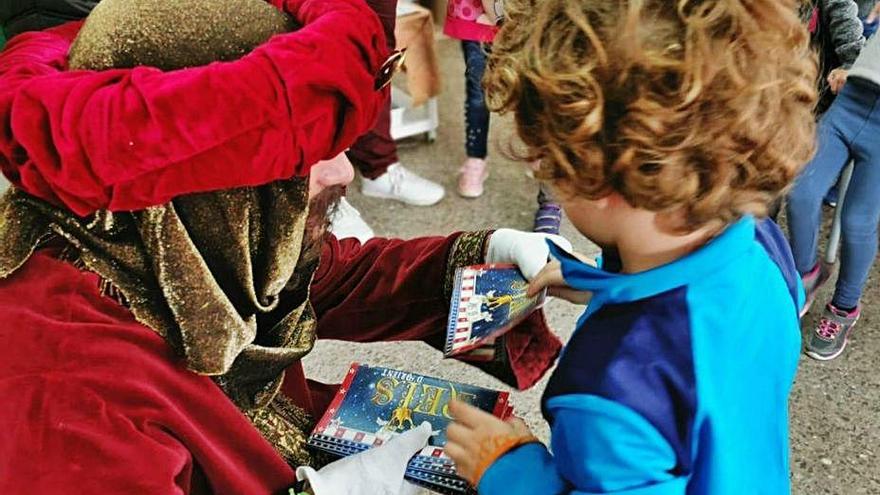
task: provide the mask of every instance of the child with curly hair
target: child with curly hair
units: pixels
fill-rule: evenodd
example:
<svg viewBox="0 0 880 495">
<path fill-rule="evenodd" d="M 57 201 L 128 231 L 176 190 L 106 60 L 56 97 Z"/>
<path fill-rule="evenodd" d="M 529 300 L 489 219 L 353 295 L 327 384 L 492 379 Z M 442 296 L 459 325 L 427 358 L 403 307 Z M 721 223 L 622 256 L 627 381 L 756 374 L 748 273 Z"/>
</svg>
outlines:
<svg viewBox="0 0 880 495">
<path fill-rule="evenodd" d="M 789 493 L 788 398 L 800 352 L 798 313 L 805 299 L 786 240 L 776 225 L 762 218 L 813 154 L 816 63 L 808 50 L 808 34 L 797 14 L 798 0 L 619 0 L 508 0 L 506 22 L 495 41 L 485 80 L 491 108 L 513 112 L 530 160 L 541 159 L 540 178 L 549 183 L 578 231 L 605 248 L 603 269 L 554 247 L 555 258 L 532 282 L 531 292 L 545 287 L 568 300 L 589 303 L 544 392 L 542 410 L 551 427 L 551 450 L 537 441 L 522 421 L 504 422 L 460 402 L 451 406 L 456 422 L 449 427 L 447 452 L 482 495 L 551 494 L 724 495 Z"/>
</svg>

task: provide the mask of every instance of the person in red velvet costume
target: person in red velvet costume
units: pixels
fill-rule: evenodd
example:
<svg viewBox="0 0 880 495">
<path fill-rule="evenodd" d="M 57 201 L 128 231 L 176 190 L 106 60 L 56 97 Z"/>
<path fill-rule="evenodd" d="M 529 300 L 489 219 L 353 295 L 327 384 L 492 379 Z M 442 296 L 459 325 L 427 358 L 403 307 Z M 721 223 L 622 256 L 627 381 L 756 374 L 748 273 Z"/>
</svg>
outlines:
<svg viewBox="0 0 880 495">
<path fill-rule="evenodd" d="M 0 493 L 275 493 L 295 483 L 294 467 L 316 462 L 302 445 L 316 417 L 322 413 L 335 389 L 306 379 L 300 361 L 319 337 L 352 341 L 421 340 L 438 347 L 443 338 L 451 275 L 457 266 L 482 262 L 518 262 L 527 274 L 535 274 L 548 259 L 543 237 L 514 231 L 468 232 L 410 240 L 375 239 L 365 244 L 321 234 L 335 187 L 352 180 L 351 166 L 340 154 L 373 123 L 387 93 L 378 82 L 387 53 L 380 23 L 361 0 L 272 0 L 303 27 L 296 32 L 275 36 L 238 60 L 167 71 L 145 66 L 126 69 L 70 70 L 71 45 L 83 26 L 78 22 L 15 37 L 0 55 L 0 168 L 15 187 L 0 200 L 0 393 L 5 405 L 0 411 Z M 480 367 L 520 389 L 533 385 L 552 364 L 560 346 L 539 313 L 496 343 L 496 359 Z"/>
</svg>

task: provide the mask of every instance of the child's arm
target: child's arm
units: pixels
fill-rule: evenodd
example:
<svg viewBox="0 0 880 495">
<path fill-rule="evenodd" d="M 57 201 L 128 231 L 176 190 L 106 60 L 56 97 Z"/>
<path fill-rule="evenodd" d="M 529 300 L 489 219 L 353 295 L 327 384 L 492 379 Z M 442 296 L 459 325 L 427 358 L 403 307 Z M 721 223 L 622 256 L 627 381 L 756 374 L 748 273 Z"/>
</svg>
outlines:
<svg viewBox="0 0 880 495">
<path fill-rule="evenodd" d="M 485 14 L 492 23 L 497 24 L 504 18 L 504 0 L 482 0 L 481 2 Z"/>
<path fill-rule="evenodd" d="M 870 12 L 866 18 L 866 23 L 871 24 L 880 20 L 880 2 L 878 2 Z"/>
<path fill-rule="evenodd" d="M 634 495 L 684 495 L 686 487 L 686 478 L 672 474 L 677 462 L 674 450 L 666 440 L 645 418 L 626 406 L 595 395 L 580 394 L 555 397 L 546 403 L 554 418 L 552 432 L 554 455 L 550 454 L 544 445 L 537 444 L 526 445 L 509 453 L 501 458 L 487 470 L 479 484 L 480 495 L 532 493 L 574 493 Z M 517 490 L 509 491 L 510 485 L 515 485 Z M 561 483 L 565 486 L 561 490 L 556 487 Z M 551 487 L 558 491 L 545 491 Z M 547 480 L 552 480 L 548 487 Z"/>
<path fill-rule="evenodd" d="M 858 5 L 852 0 L 821 0 L 822 21 L 830 33 L 830 40 L 843 68 L 848 69 L 855 61 L 865 42 L 862 24 L 858 16 Z"/>
<path fill-rule="evenodd" d="M 479 472 L 485 463 L 484 456 L 494 454 L 487 446 L 499 444 L 496 438 L 523 437 L 514 427 L 486 414 L 476 420 L 469 416 L 467 432 L 460 427 L 450 427 L 447 451 L 455 460 L 462 475 L 478 482 L 478 490 L 481 495 L 582 494 L 657 495 L 684 495 L 687 479 L 683 474 L 675 474 L 678 462 L 674 449 L 652 424 L 635 411 L 621 404 L 595 395 L 578 394 L 555 397 L 546 404 L 554 418 L 552 435 L 555 454 L 551 454 L 544 445 L 534 442 L 520 444 L 513 442 L 514 447 L 496 460 L 483 472 Z"/>
</svg>

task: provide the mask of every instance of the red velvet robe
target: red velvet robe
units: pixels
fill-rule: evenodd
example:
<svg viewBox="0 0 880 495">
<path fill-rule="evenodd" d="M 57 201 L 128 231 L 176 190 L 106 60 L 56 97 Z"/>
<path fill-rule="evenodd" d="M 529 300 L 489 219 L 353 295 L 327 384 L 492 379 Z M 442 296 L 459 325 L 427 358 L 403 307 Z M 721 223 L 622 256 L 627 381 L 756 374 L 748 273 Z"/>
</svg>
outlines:
<svg viewBox="0 0 880 495">
<path fill-rule="evenodd" d="M 98 291 L 99 277 L 56 259 L 50 249 L 37 252 L 16 274 L 0 282 L 0 435 L 0 491 L 4 495 L 57 493 L 74 494 L 120 493 L 141 494 L 202 493 L 255 494 L 276 493 L 295 482 L 293 471 L 210 378 L 191 373 L 158 334 L 137 322 L 128 310 Z M 452 236 L 406 241 L 375 239 L 362 246 L 356 240 L 327 240 L 312 291 L 312 301 L 318 313 L 318 337 L 353 341 L 408 340 L 440 341 L 448 308 L 441 289 Z M 513 334 L 508 348 L 520 385 L 530 385 L 547 370 L 560 344 L 549 332 L 540 314 Z M 300 363 L 289 367 L 282 391 L 316 416 L 325 408 L 333 389 L 306 381 Z M 339 362 L 340 370 L 350 363 Z"/>
</svg>

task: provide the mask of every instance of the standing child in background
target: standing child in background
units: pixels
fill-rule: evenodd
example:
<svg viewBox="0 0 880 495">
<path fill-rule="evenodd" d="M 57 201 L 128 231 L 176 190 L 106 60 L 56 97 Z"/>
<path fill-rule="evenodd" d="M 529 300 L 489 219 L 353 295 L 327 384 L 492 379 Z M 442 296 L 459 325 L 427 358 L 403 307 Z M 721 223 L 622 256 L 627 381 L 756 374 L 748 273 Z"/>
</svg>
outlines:
<svg viewBox="0 0 880 495">
<path fill-rule="evenodd" d="M 843 88 L 820 121 L 818 134 L 819 146 L 817 154 L 807 166 L 789 195 L 787 208 L 790 231 L 790 240 L 797 267 L 807 291 L 806 313 L 821 287 L 831 277 L 830 269 L 818 260 L 819 228 L 822 220 L 821 197 L 833 184 L 850 161 L 854 162 L 853 174 L 843 202 L 841 219 L 842 245 L 839 274 L 833 297 L 825 307 L 817 325 L 810 334 L 805 351 L 811 358 L 830 361 L 844 351 L 849 336 L 861 313 L 860 300 L 878 251 L 878 223 L 880 219 L 880 200 L 877 195 L 880 184 L 880 39 L 876 35 L 870 38 L 850 70 L 842 72 Z M 880 4 L 869 19 L 874 22 L 880 15 Z"/>
<path fill-rule="evenodd" d="M 449 0 L 444 29 L 446 35 L 460 40 L 466 68 L 465 121 L 467 158 L 459 171 L 458 192 L 464 198 L 476 198 L 483 194 L 485 181 L 489 176 L 487 161 L 490 112 L 486 105 L 482 81 L 490 47 L 504 15 L 504 0 Z M 534 231 L 549 234 L 558 234 L 561 221 L 561 208 L 546 188 L 542 185 L 538 197 L 538 208 L 535 215 Z"/>
<path fill-rule="evenodd" d="M 826 112 L 843 84 L 846 71 L 852 66 L 875 26 L 866 22 L 866 17 L 876 0 L 816 0 L 810 24 L 813 41 L 819 55 L 820 76 L 818 80 L 819 88 L 819 100 L 816 107 L 816 112 L 818 116 Z M 836 183 L 825 195 L 824 203 L 833 208 L 837 206 L 838 188 Z"/>
<path fill-rule="evenodd" d="M 465 64 L 466 93 L 465 100 L 466 160 L 460 170 L 458 189 L 460 195 L 467 198 L 476 198 L 483 194 L 483 184 L 488 176 L 486 159 L 488 152 L 488 137 L 490 117 L 482 86 L 482 80 L 486 63 L 488 44 L 492 42 L 498 29 L 496 25 L 497 17 L 493 8 L 486 10 L 480 0 L 449 0 L 444 32 L 448 36 L 460 40 Z"/>
<path fill-rule="evenodd" d="M 543 394 L 542 409 L 551 427 L 551 450 L 537 441 L 522 421 L 505 422 L 461 402 L 454 403 L 446 450 L 462 475 L 473 482 L 481 495 L 558 494 L 680 495 L 780 495 L 789 493 L 788 397 L 800 353 L 799 311 L 805 296 L 786 241 L 776 224 L 761 219 L 814 152 L 815 65 L 809 55 L 807 30 L 795 12 L 800 0 L 681 2 L 670 0 L 507 0 L 507 21 L 497 37 L 489 60 L 486 84 L 490 108 L 515 112 L 518 133 L 533 160 L 542 160 L 538 176 L 549 183 L 576 229 L 605 249 L 604 270 L 554 247 L 555 261 L 532 280 L 531 293 L 548 286 L 554 294 L 588 305 Z"/>
</svg>

